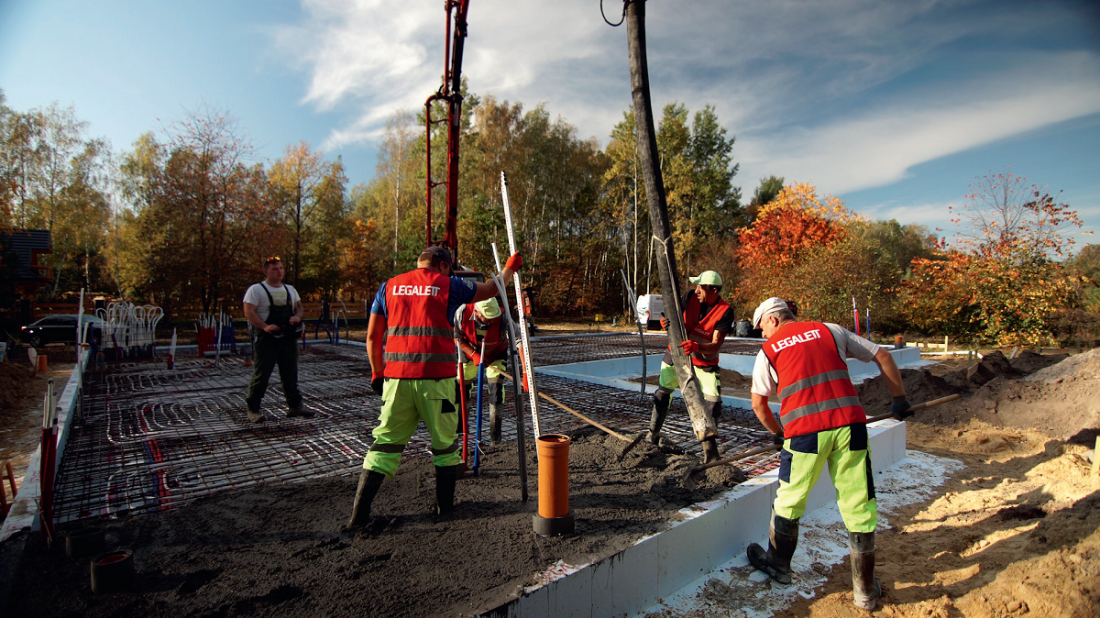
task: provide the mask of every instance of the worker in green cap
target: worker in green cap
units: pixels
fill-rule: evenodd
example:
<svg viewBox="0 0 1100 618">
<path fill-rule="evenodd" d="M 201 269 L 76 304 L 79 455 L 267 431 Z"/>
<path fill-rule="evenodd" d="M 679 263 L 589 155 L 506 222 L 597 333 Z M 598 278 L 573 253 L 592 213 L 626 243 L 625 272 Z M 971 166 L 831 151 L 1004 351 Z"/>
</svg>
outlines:
<svg viewBox="0 0 1100 618">
<path fill-rule="evenodd" d="M 469 361 L 463 364 L 464 379 L 463 386 L 466 393 L 466 402 L 471 401 L 470 386 L 476 384 L 479 366 L 485 366 L 485 378 L 488 383 L 488 392 L 490 427 L 490 441 L 494 444 L 501 440 L 501 415 L 500 408 L 503 402 L 503 375 L 506 371 L 505 362 L 508 350 L 508 341 L 502 329 L 502 313 L 496 298 L 489 299 L 460 307 L 461 314 L 455 318 L 457 340 L 460 348 Z"/>
<path fill-rule="evenodd" d="M 720 296 L 723 284 L 721 276 L 715 271 L 709 270 L 689 279 L 690 283 L 695 285 L 695 289 L 684 294 L 679 304 L 683 311 L 682 319 L 688 336 L 679 346 L 691 359 L 705 402 L 707 413 L 717 421 L 721 414 L 721 386 L 719 372 L 719 353 L 725 338 L 732 329 L 734 321 L 734 310 Z M 648 439 L 652 444 L 659 444 L 660 431 L 667 416 L 672 393 L 680 385 L 669 349 L 662 361 L 658 388 L 653 396 L 654 403 L 652 411 Z M 663 315 L 660 323 L 667 330 L 669 322 Z"/>
</svg>

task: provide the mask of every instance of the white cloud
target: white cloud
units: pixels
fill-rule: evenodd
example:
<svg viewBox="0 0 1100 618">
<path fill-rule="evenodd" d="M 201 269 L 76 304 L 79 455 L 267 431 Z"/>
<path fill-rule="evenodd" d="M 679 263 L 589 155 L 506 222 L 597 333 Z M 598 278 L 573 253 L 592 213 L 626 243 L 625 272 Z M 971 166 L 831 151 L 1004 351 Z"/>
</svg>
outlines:
<svg viewBox="0 0 1100 618">
<path fill-rule="evenodd" d="M 874 0 L 770 1 L 697 0 L 647 4 L 647 34 L 654 107 L 676 99 L 694 111 L 711 102 L 731 135 L 739 136 L 734 158 L 742 163 L 742 184 L 771 173 L 816 182 L 821 190 L 835 193 L 897 181 L 912 165 L 1100 109 L 1100 72 L 1095 55 L 1082 52 L 1033 57 L 1000 49 L 972 51 L 986 64 L 1013 62 L 995 75 L 976 78 L 972 69 L 948 56 L 973 36 L 1009 38 L 1052 27 L 1067 20 L 1065 10 L 1022 6 L 1003 11 L 984 1 L 880 3 Z M 306 23 L 279 29 L 275 37 L 281 49 L 309 76 L 302 103 L 345 116 L 322 146 L 326 150 L 378 140 L 387 118 L 398 108 L 417 110 L 439 86 L 443 67 L 444 14 L 441 2 L 303 0 Z M 533 106 L 546 101 L 549 111 L 577 126 L 580 137 L 595 136 L 603 142 L 630 102 L 625 27 L 608 28 L 592 0 L 560 0 L 549 5 L 528 0 L 471 0 L 463 70 L 472 91 Z M 909 82 L 906 78 L 932 66 L 944 72 Z M 604 8 L 614 22 L 622 4 L 605 0 Z"/>
<path fill-rule="evenodd" d="M 1100 112 L 1100 61 L 1081 53 L 1055 54 L 1025 68 L 1015 67 L 966 90 L 945 92 L 938 88 L 920 94 L 914 100 L 897 101 L 863 113 L 846 116 L 816 127 L 798 127 L 746 138 L 742 143 L 743 168 L 781 170 L 784 177 L 813 182 L 824 192 L 836 194 L 889 184 L 905 178 L 907 170 L 918 164 L 1058 122 Z"/>
</svg>

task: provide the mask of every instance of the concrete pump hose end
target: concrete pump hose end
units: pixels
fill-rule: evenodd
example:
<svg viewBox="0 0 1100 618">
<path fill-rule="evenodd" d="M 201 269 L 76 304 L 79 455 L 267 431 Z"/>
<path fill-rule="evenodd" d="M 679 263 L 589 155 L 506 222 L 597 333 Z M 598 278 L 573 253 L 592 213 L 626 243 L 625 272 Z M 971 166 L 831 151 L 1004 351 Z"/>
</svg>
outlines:
<svg viewBox="0 0 1100 618">
<path fill-rule="evenodd" d="M 575 521 L 569 507 L 569 448 L 571 440 L 568 436 L 557 434 L 545 434 L 537 438 L 536 443 L 539 471 L 538 512 L 533 518 L 535 532 L 542 536 L 549 536 L 573 533 L 575 529 Z"/>
</svg>

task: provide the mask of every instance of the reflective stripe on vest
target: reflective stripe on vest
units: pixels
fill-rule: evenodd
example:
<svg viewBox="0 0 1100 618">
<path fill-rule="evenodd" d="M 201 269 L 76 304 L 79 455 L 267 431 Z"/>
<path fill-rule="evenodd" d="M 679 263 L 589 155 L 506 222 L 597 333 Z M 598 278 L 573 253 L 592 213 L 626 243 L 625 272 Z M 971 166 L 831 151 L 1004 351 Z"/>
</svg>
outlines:
<svg viewBox="0 0 1100 618">
<path fill-rule="evenodd" d="M 713 334 L 717 325 L 724 316 L 729 305 L 719 297 L 716 303 L 701 320 L 699 315 L 701 304 L 696 295 L 691 294 L 684 312 L 684 320 L 689 339 L 700 344 L 709 344 L 713 342 Z M 698 352 L 692 355 L 692 363 L 696 366 L 717 366 L 719 362 L 720 350 L 710 355 L 704 355 Z"/>
<path fill-rule="evenodd" d="M 386 284 L 387 332 L 384 354 L 386 377 L 417 379 L 440 378 L 455 376 L 457 357 L 451 328 L 446 315 L 450 288 L 450 279 L 436 272 L 421 268 L 391 278 Z"/>
<path fill-rule="evenodd" d="M 839 355 L 835 340 L 825 324 L 816 322 L 793 322 L 783 326 L 764 343 L 763 350 L 778 377 L 781 402 L 780 420 L 787 438 L 840 427 L 866 421 L 866 416 L 850 378 L 846 361 Z"/>
<path fill-rule="evenodd" d="M 489 322 L 488 327 L 481 336 L 481 341 L 479 341 L 476 323 L 474 316 L 474 304 L 467 304 L 462 317 L 462 331 L 467 343 L 480 353 L 481 349 L 481 343 L 484 342 L 485 348 L 483 363 L 488 364 L 500 357 L 507 348 L 507 341 L 502 340 L 501 333 L 501 326 L 503 319 L 499 316 Z"/>
</svg>

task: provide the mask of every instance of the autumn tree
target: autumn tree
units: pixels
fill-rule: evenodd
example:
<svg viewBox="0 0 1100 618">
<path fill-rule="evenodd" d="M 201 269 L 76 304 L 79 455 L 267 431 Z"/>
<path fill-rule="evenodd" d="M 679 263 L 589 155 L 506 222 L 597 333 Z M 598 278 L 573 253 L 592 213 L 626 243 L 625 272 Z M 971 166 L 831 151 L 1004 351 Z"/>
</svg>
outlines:
<svg viewBox="0 0 1100 618">
<path fill-rule="evenodd" d="M 751 225 L 741 229 L 739 236 L 740 245 L 733 254 L 742 273 L 732 296 L 745 306 L 752 306 L 771 296 L 796 297 L 798 267 L 805 263 L 817 263 L 823 256 L 819 252 L 846 238 L 850 234 L 846 226 L 859 218 L 845 208 L 840 200 L 832 196 L 818 197 L 815 187 L 804 183 L 797 183 L 782 189 L 775 199 L 763 207 Z M 815 311 L 816 297 L 796 298 L 801 307 Z"/>
<path fill-rule="evenodd" d="M 954 211 L 954 222 L 959 226 L 956 244 L 941 243 L 935 259 L 914 259 L 911 275 L 903 287 L 903 301 L 912 323 L 928 332 L 951 335 L 966 344 L 1027 345 L 1037 344 L 1050 333 L 1049 321 L 1056 312 L 1071 305 L 1083 279 L 1052 258 L 1064 254 L 1073 241 L 1065 232 L 1083 224 L 1075 212 L 1020 176 L 1004 173 L 977 178 L 963 207 Z"/>
<path fill-rule="evenodd" d="M 240 133 L 232 116 L 206 110 L 189 114 L 185 120 L 168 128 L 166 142 L 162 145 L 147 137 L 138 141 L 133 152 L 123 156 L 122 181 L 134 209 L 131 226 L 126 232 L 133 254 L 121 257 L 136 261 L 129 284 L 142 297 L 169 306 L 178 302 L 197 302 L 205 313 L 227 303 L 236 305 L 246 286 L 258 276 L 257 272 L 264 254 L 272 254 L 272 248 L 285 247 L 285 230 L 276 207 L 267 199 L 269 186 L 266 173 L 260 164 L 250 164 L 251 148 L 246 137 Z"/>
</svg>

